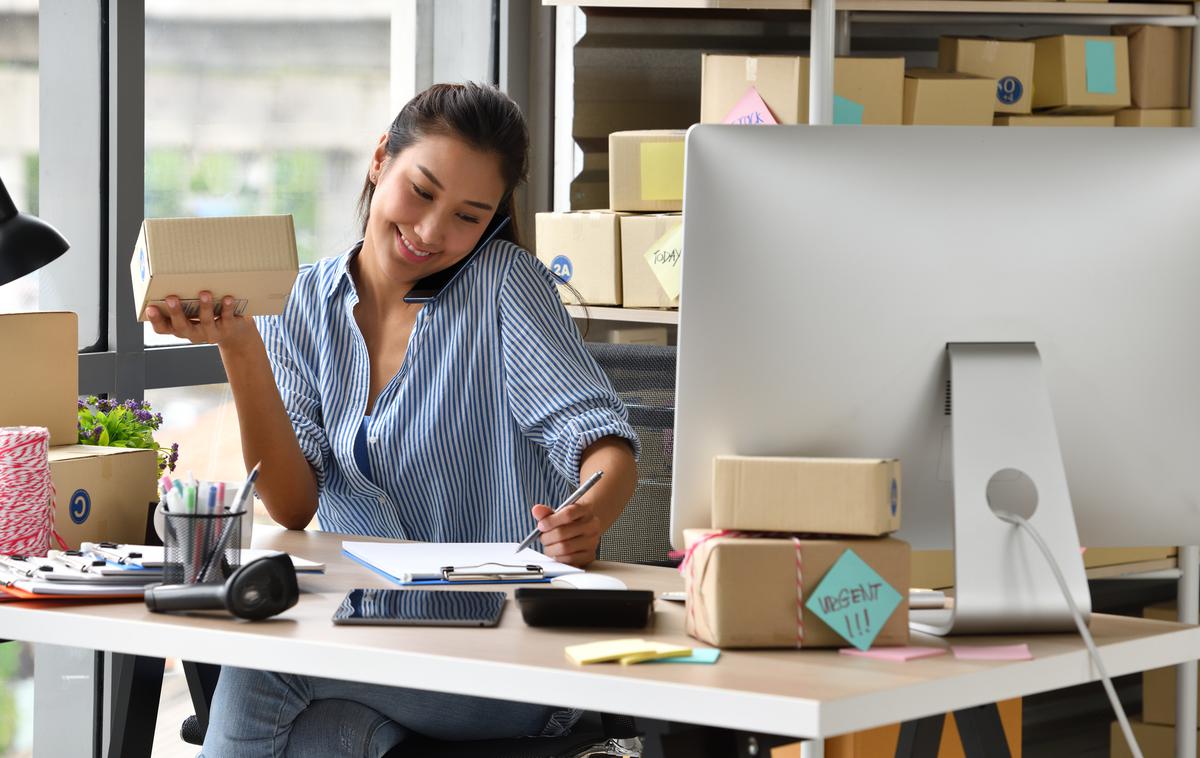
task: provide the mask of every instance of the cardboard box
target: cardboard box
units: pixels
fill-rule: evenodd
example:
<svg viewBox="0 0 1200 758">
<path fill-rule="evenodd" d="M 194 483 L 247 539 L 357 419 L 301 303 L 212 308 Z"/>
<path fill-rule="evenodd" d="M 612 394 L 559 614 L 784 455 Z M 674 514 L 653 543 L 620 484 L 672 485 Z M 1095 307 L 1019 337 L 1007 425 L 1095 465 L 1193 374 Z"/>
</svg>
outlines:
<svg viewBox="0 0 1200 758">
<path fill-rule="evenodd" d="M 1029 127 L 1114 127 L 1116 119 L 1114 115 L 1047 115 L 1011 116 L 996 116 L 994 122 L 994 126 Z"/>
<path fill-rule="evenodd" d="M 82 541 L 97 542 L 101 541 L 145 543 L 149 506 L 159 500 L 156 487 L 157 461 L 155 452 L 151 450 L 74 445 L 52 447 L 49 452 L 51 474 L 56 493 L 55 529 L 71 549 L 78 549 Z"/>
<path fill-rule="evenodd" d="M 615 132 L 609 136 L 609 207 L 616 211 L 643 211 L 657 212 L 682 210 L 685 130 L 647 130 L 641 131 Z"/>
<path fill-rule="evenodd" d="M 130 263 L 138 320 L 145 320 L 145 308 L 151 304 L 161 306 L 168 295 L 180 296 L 186 315 L 199 313 L 199 292 L 209 290 L 216 299 L 214 312 L 220 312 L 219 299 L 227 295 L 234 296 L 236 313 L 240 315 L 281 314 L 298 272 L 298 262 L 292 216 L 274 216 L 144 219 Z"/>
<path fill-rule="evenodd" d="M 1068 113 L 1110 113 L 1130 107 L 1130 78 L 1128 40 L 1122 36 L 1060 35 L 1036 39 L 1033 104 L 1034 109 Z"/>
<path fill-rule="evenodd" d="M 1192 123 L 1191 109 L 1127 109 L 1117 112 L 1115 118 L 1117 127 L 1190 127 Z"/>
<path fill-rule="evenodd" d="M 539 212 L 535 219 L 537 256 L 555 275 L 575 288 L 585 304 L 592 305 L 622 305 L 620 237 L 619 225 L 620 215 L 606 211 Z M 576 303 L 576 296 L 566 287 L 560 287 L 560 294 L 564 303 Z"/>
<path fill-rule="evenodd" d="M 1032 93 L 1034 79 L 1035 47 L 1031 41 L 1004 41 L 984 38 L 942 37 L 939 41 L 938 69 L 943 71 L 965 73 L 990 78 L 996 81 L 994 108 L 995 113 L 1022 114 L 1031 113 L 1033 100 Z"/>
<path fill-rule="evenodd" d="M 1172 558 L 1177 555 L 1177 548 L 1164 546 L 1160 547 L 1111 547 L 1099 548 L 1091 547 L 1087 548 L 1083 555 L 1085 568 L 1095 568 L 1162 560 Z"/>
<path fill-rule="evenodd" d="M 952 550 L 913 550 L 912 555 L 912 587 L 942 590 L 953 588 L 955 576 L 954 555 Z"/>
<path fill-rule="evenodd" d="M 807 66 L 802 70 L 802 58 L 792 55 L 769 55 L 757 56 L 714 54 L 703 54 L 700 123 L 721 123 L 750 87 L 754 87 L 779 124 L 807 123 L 807 100 L 803 104 L 803 119 L 801 113 L 801 92 L 807 92 Z"/>
<path fill-rule="evenodd" d="M 901 467 L 899 460 L 731 456 L 721 455 L 714 458 L 713 471 L 712 526 L 716 529 L 809 533 L 863 536 L 880 536 L 900 529 Z"/>
<path fill-rule="evenodd" d="M 907 125 L 941 125 L 992 126 L 996 81 L 993 79 L 954 72 L 943 72 L 926 69 L 914 69 L 906 72 L 904 87 L 903 123 Z"/>
<path fill-rule="evenodd" d="M 809 58 L 797 56 L 758 56 L 706 54 L 703 58 L 701 123 L 721 123 L 750 87 L 754 86 L 780 124 L 807 124 L 809 120 Z M 835 91 L 834 124 L 870 124 L 899 125 L 902 119 L 904 63 L 902 58 L 872 58 L 840 57 L 835 60 L 834 83 Z"/>
<path fill-rule="evenodd" d="M 811 648 L 845 647 L 851 644 L 807 607 L 807 600 L 821 589 L 822 580 L 837 561 L 850 548 L 900 595 L 900 602 L 879 629 L 872 645 L 905 645 L 908 641 L 908 599 L 910 551 L 907 543 L 890 538 L 849 538 L 842 540 L 794 540 L 786 537 L 770 538 L 720 536 L 717 530 L 687 529 L 684 536 L 689 550 L 688 566 L 684 572 L 688 609 L 686 626 L 689 635 L 721 648 L 748 648 L 752 647 Z M 803 642 L 798 644 L 797 602 L 802 602 Z M 797 547 L 801 552 L 802 576 L 797 574 Z M 869 623 L 879 625 L 879 618 Z"/>
<path fill-rule="evenodd" d="M 1143 703 L 1142 722 L 1173 727 L 1176 723 L 1176 671 L 1174 667 L 1166 667 L 1142 672 L 1143 690 Z M 1164 621 L 1178 621 L 1178 610 L 1174 601 L 1151 605 L 1144 609 L 1143 616 L 1148 619 Z"/>
<path fill-rule="evenodd" d="M 1158 26 L 1137 25 L 1113 27 L 1113 34 L 1128 38 L 1130 74 L 1130 92 L 1132 105 L 1139 109 L 1180 109 L 1190 107 L 1192 29 Z"/>
<path fill-rule="evenodd" d="M 620 219 L 622 267 L 623 306 L 630 308 L 676 308 L 679 304 L 678 288 L 682 262 L 681 236 L 670 232 L 681 230 L 682 214 L 655 214 L 651 215 L 627 215 Z M 646 256 L 653 248 L 663 276 L 673 278 L 674 297 L 670 296 Z"/>
<path fill-rule="evenodd" d="M 899 724 L 895 724 L 827 739 L 824 748 L 824 758 L 876 758 L 895 755 L 901 728 Z M 1022 700 L 1018 698 L 996 703 L 1011 758 L 1022 758 Z M 965 758 L 961 737 L 954 718 L 946 714 L 936 758 Z M 771 758 L 801 758 L 800 743 L 794 743 L 771 749 Z"/>
<path fill-rule="evenodd" d="M 615 344 L 669 346 L 669 333 L 666 326 L 643 326 L 641 327 L 623 327 L 609 329 L 607 333 L 607 342 Z"/>
<path fill-rule="evenodd" d="M 78 441 L 77 419 L 78 373 L 78 317 L 73 312 L 0 313 L 0 353 L 9 367 L 26 367 L 21 371 L 7 370 L 0 381 L 0 426 L 41 426 L 49 429 L 51 446 L 74 444 Z"/>
<path fill-rule="evenodd" d="M 1144 721 L 1130 718 L 1130 725 L 1144 758 L 1175 758 L 1175 727 L 1144 723 Z M 1118 721 L 1113 720 L 1110 729 L 1110 758 L 1132 758 L 1132 754 L 1127 745 Z M 1198 745 L 1200 745 L 1200 731 L 1198 733 Z"/>
<path fill-rule="evenodd" d="M 77 417 L 78 381 L 77 314 L 60 312 L 0 314 L 0 349 L 12 366 L 23 366 L 26 370 L 5 372 L 0 381 L 0 426 L 46 426 L 50 431 L 49 465 L 55 492 L 55 528 L 72 549 L 82 541 L 130 541 L 141 543 L 145 538 L 149 503 L 156 501 L 157 461 L 155 451 L 78 445 Z"/>
</svg>

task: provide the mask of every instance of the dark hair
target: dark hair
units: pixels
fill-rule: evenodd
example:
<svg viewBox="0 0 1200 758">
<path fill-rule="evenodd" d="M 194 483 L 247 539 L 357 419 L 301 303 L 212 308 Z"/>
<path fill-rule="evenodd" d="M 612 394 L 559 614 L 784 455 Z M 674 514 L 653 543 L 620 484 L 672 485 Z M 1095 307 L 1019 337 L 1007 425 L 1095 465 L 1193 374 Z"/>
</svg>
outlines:
<svg viewBox="0 0 1200 758">
<path fill-rule="evenodd" d="M 460 84 L 436 84 L 417 95 L 404 106 L 389 127 L 385 150 L 389 159 L 427 136 L 436 135 L 458 137 L 474 149 L 498 155 L 505 193 L 495 214 L 511 216 L 510 223 L 497 236 L 521 246 L 513 192 L 527 178 L 529 137 L 525 120 L 517 104 L 497 87 L 476 83 Z M 375 187 L 368 174 L 358 204 L 358 212 L 364 236 Z"/>
</svg>

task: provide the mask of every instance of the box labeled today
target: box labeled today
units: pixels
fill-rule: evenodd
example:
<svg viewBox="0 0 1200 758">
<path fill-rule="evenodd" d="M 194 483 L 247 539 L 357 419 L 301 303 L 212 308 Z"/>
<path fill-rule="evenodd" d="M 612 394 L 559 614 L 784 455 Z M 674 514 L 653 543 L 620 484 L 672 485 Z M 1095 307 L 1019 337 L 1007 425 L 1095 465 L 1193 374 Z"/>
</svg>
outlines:
<svg viewBox="0 0 1200 758">
<path fill-rule="evenodd" d="M 584 302 L 590 305 L 622 305 L 621 279 L 620 214 L 602 211 L 545 212 L 535 215 L 537 257 L 561 280 L 575 288 Z M 564 303 L 576 304 L 576 297 L 568 288 L 560 286 L 560 295 Z"/>
<path fill-rule="evenodd" d="M 1145 25 L 1113 27 L 1113 34 L 1128 37 L 1131 104 L 1138 109 L 1182 109 L 1190 106 L 1192 29 Z"/>
<path fill-rule="evenodd" d="M 665 212 L 682 211 L 685 130 L 646 130 L 639 131 L 614 132 L 609 137 L 609 208 L 614 211 Z"/>
<path fill-rule="evenodd" d="M 900 601 L 886 619 L 875 618 L 868 621 L 876 646 L 905 645 L 908 641 L 908 595 L 910 564 L 909 544 L 892 538 L 848 538 L 840 540 L 811 540 L 776 537 L 723 536 L 719 530 L 686 529 L 685 536 L 689 556 L 684 571 L 688 610 L 686 628 L 689 635 L 721 648 L 777 647 L 782 648 L 813 648 L 844 647 L 851 644 L 807 606 L 810 597 L 820 589 L 823 579 L 849 549 L 900 595 Z M 848 603 L 860 588 L 845 592 Z"/>
<path fill-rule="evenodd" d="M 623 305 L 628 308 L 678 308 L 680 277 L 682 262 L 681 230 L 682 214 L 625 215 L 620 219 Z"/>
<path fill-rule="evenodd" d="M 942 37 L 939 41 L 938 69 L 943 71 L 965 73 L 989 78 L 996 81 L 994 107 L 995 113 L 1012 114 L 1027 114 L 1032 111 L 1035 58 L 1035 45 L 1030 41 L 1006 41 L 986 38 Z"/>
<path fill-rule="evenodd" d="M 269 315 L 282 313 L 298 272 L 298 261 L 293 223 L 290 215 L 264 216 L 144 219 L 130 264 L 138 319 L 144 321 L 146 306 L 155 305 L 165 310 L 164 299 L 173 294 L 180 298 L 185 314 L 193 316 L 199 313 L 199 292 L 207 290 L 215 297 L 214 312 L 219 314 L 221 298 L 228 295 L 235 299 L 235 312 L 239 315 Z"/>
<path fill-rule="evenodd" d="M 1034 108 L 1062 113 L 1110 113 L 1130 107 L 1130 75 L 1128 39 L 1122 36 L 1060 35 L 1035 39 Z"/>
<path fill-rule="evenodd" d="M 878 536 L 899 530 L 901 521 L 901 466 L 899 460 L 724 456 L 714 457 L 713 475 L 712 526 L 717 529 L 869 536 Z"/>
<path fill-rule="evenodd" d="M 754 87 L 779 124 L 807 124 L 809 120 L 809 58 L 800 56 L 763 56 L 704 54 L 702 63 L 701 123 L 721 123 L 750 87 Z M 874 58 L 840 57 L 835 60 L 834 83 L 835 92 L 833 124 L 851 124 L 899 125 L 902 119 L 904 63 L 902 58 Z"/>
<path fill-rule="evenodd" d="M 943 72 L 927 69 L 912 69 L 905 74 L 903 123 L 907 125 L 935 125 L 992 126 L 996 83 L 994 79 L 955 72 Z"/>
</svg>

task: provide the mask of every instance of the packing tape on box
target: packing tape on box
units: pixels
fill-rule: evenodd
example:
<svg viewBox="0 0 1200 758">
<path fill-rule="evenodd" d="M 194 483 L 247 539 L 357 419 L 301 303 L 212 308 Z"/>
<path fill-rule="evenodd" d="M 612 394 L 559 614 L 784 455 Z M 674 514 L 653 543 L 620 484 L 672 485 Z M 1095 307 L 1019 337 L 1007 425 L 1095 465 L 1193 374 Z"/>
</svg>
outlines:
<svg viewBox="0 0 1200 758">
<path fill-rule="evenodd" d="M 705 577 L 695 577 L 693 554 L 699 547 L 716 538 L 755 538 L 780 536 L 775 534 L 762 532 L 741 532 L 729 530 L 719 530 L 702 538 L 688 547 L 678 569 L 688 580 L 687 611 L 692 620 L 694 628 L 699 628 L 700 623 L 705 621 L 703 614 L 698 618 L 696 612 L 697 601 L 692 598 L 693 591 L 696 598 L 700 597 L 699 587 Z M 804 625 L 803 621 L 804 601 L 803 563 L 801 542 L 798 537 L 791 535 L 795 550 L 796 586 L 797 599 L 796 608 L 796 648 L 802 648 L 804 639 Z"/>
<path fill-rule="evenodd" d="M 757 82 L 757 65 L 758 59 L 755 57 L 748 57 L 745 60 L 745 80 L 748 82 Z"/>
</svg>

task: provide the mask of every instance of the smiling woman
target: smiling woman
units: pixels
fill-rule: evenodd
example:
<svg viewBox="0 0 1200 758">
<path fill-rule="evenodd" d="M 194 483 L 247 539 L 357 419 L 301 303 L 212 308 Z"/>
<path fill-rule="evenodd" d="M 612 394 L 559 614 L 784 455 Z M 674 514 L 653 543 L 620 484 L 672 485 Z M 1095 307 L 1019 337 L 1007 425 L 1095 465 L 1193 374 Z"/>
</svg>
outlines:
<svg viewBox="0 0 1200 758">
<path fill-rule="evenodd" d="M 272 518 L 290 528 L 304 528 L 316 516 L 322 529 L 360 535 L 442 542 L 517 542 L 534 526 L 546 555 L 579 566 L 594 560 L 601 535 L 620 515 L 635 487 L 637 439 L 621 401 L 587 350 L 557 294 L 558 279 L 520 245 L 516 227 L 493 224 L 512 215 L 512 196 L 527 174 L 528 137 L 523 116 L 513 101 L 493 86 L 436 85 L 407 103 L 371 152 L 361 204 L 363 239 L 341 254 L 302 268 L 282 315 L 249 319 L 225 309 L 214 318 L 212 293 L 202 293 L 200 318 L 189 320 L 172 296 L 163 312 L 146 310 L 155 331 L 218 345 L 236 404 L 245 465 L 262 464 L 257 491 Z M 289 754 L 343 754 L 348 734 L 361 755 L 378 755 L 413 732 L 453 739 L 562 734 L 576 721 L 576 711 L 227 668 L 215 692 L 204 754 L 273 755 L 285 744 Z M 405 298 L 421 282 L 457 268 L 457 274 L 416 303 Z M 576 502 L 553 512 L 577 483 L 603 470 L 603 479 Z M 308 710 L 316 701 L 335 701 L 334 706 Z"/>
</svg>

